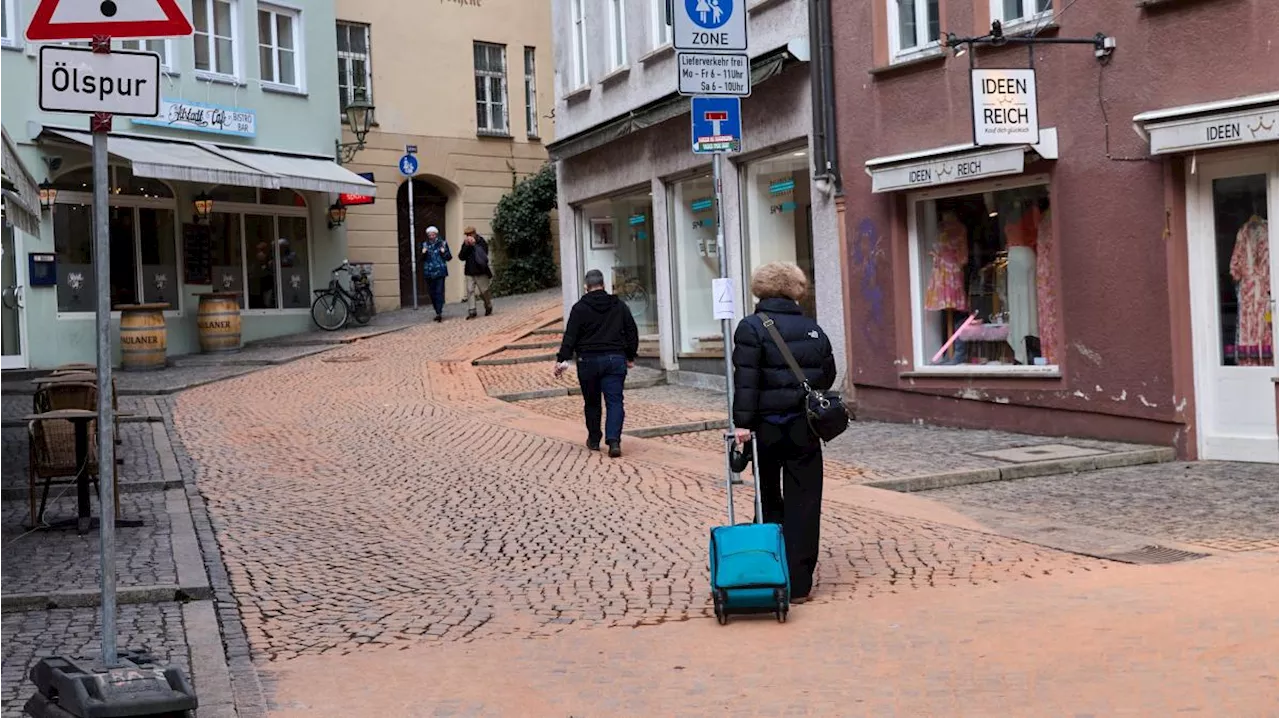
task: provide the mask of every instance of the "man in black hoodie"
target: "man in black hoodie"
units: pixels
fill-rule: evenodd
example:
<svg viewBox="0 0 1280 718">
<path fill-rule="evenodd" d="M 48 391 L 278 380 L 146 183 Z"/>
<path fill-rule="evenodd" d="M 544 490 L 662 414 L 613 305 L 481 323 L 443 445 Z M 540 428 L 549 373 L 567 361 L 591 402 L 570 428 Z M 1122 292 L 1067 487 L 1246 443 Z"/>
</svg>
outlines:
<svg viewBox="0 0 1280 718">
<path fill-rule="evenodd" d="M 557 358 L 555 373 L 557 378 L 567 370 L 570 361 L 576 356 L 578 380 L 583 394 L 588 449 L 599 450 L 601 440 L 601 395 L 607 407 L 607 420 L 603 436 L 612 458 L 621 456 L 620 442 L 624 418 L 623 390 L 628 368 L 632 367 L 638 351 L 639 340 L 637 327 L 629 309 L 615 296 L 605 292 L 603 273 L 594 269 L 587 272 L 584 279 L 586 294 L 572 307 Z"/>
</svg>

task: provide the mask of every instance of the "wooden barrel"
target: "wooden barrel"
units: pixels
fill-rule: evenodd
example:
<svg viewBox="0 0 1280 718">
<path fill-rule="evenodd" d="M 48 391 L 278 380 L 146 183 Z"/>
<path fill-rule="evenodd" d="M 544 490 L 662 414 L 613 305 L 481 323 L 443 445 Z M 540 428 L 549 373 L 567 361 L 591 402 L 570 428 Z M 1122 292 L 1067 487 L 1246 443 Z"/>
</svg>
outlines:
<svg viewBox="0 0 1280 718">
<path fill-rule="evenodd" d="M 121 305 L 115 307 L 121 311 L 120 329 L 121 351 L 121 368 L 127 370 L 150 370 L 163 369 L 166 364 L 167 342 L 166 322 L 162 312 L 168 308 L 168 304 L 160 303 Z"/>
<path fill-rule="evenodd" d="M 237 293 L 209 293 L 200 295 L 197 323 L 199 340 L 201 350 L 206 353 L 238 351 L 241 347 L 241 319 Z"/>
</svg>

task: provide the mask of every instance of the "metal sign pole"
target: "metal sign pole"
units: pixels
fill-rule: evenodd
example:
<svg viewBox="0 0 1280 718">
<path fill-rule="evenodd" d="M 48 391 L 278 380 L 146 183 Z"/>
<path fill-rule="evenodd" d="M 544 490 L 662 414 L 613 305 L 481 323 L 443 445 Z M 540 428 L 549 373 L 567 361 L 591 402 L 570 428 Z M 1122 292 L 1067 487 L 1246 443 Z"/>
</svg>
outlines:
<svg viewBox="0 0 1280 718">
<path fill-rule="evenodd" d="M 112 125 L 112 114 L 96 113 L 91 117 L 93 186 L 92 205 L 94 248 L 93 255 L 96 283 L 97 438 L 98 453 L 101 603 L 102 657 L 105 667 L 118 666 L 116 622 L 115 501 L 115 471 L 112 363 L 110 335 L 111 317 L 110 294 L 109 201 L 108 134 Z M 110 53 L 110 38 L 94 38 L 93 52 Z"/>
<path fill-rule="evenodd" d="M 408 205 L 408 220 L 410 240 L 411 281 L 413 305 L 414 310 L 419 309 L 418 281 L 416 258 L 419 250 L 417 243 L 415 225 L 414 190 L 414 180 L 411 175 L 408 179 L 407 197 Z"/>
<path fill-rule="evenodd" d="M 720 278 L 724 279 L 729 277 L 723 221 L 722 161 L 723 153 L 715 152 L 712 157 L 714 200 L 714 215 L 719 271 Z M 733 319 L 721 319 L 725 368 L 728 425 L 727 435 L 732 436 L 734 432 L 734 418 L 733 414 L 734 396 L 734 384 L 732 354 L 732 329 Z M 726 462 L 727 480 L 731 486 L 734 481 L 734 475 L 729 463 L 728 451 L 726 451 Z M 730 501 L 730 524 L 733 524 L 733 509 Z"/>
</svg>

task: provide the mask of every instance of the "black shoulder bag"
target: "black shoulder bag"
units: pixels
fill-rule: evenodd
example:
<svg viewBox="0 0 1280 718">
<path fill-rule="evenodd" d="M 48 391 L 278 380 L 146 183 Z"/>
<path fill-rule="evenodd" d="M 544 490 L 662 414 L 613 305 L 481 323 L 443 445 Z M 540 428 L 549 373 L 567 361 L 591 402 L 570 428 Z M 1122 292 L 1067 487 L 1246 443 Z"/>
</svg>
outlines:
<svg viewBox="0 0 1280 718">
<path fill-rule="evenodd" d="M 850 416 L 842 400 L 837 396 L 828 396 L 818 390 L 813 389 L 777 329 L 773 320 L 766 314 L 760 313 L 765 328 L 799 382 L 805 394 L 804 398 L 806 418 L 811 429 L 825 443 L 837 437 L 847 429 L 850 421 Z"/>
</svg>

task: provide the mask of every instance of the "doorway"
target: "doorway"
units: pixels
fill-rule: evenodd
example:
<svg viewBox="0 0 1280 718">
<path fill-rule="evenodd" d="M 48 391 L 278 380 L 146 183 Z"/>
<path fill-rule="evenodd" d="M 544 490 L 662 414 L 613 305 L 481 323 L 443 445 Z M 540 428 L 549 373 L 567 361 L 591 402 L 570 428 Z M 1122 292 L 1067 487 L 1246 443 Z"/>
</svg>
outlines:
<svg viewBox="0 0 1280 718">
<path fill-rule="evenodd" d="M 24 267 L 18 262 L 21 255 L 21 237 L 11 224 L 3 222 L 3 242 L 0 251 L 2 258 L 2 312 L 0 319 L 0 330 L 2 334 L 2 358 L 0 368 L 5 369 L 27 368 L 26 347 Z"/>
<path fill-rule="evenodd" d="M 1188 176 L 1188 239 L 1199 458 L 1207 460 L 1229 460 L 1277 463 L 1277 374 L 1274 312 L 1277 276 L 1276 231 L 1273 221 L 1277 213 L 1277 160 L 1273 150 L 1200 161 L 1198 173 Z"/>
<path fill-rule="evenodd" d="M 401 307 L 411 307 L 414 303 L 414 287 L 416 282 L 419 307 L 429 304 L 425 281 L 418 263 L 420 252 L 414 254 L 415 250 L 425 241 L 427 227 L 435 225 L 446 241 L 450 240 L 445 230 L 446 218 L 447 195 L 429 181 L 419 178 L 413 178 L 414 229 L 415 241 L 410 240 L 408 182 L 402 183 L 397 192 L 398 245 Z"/>
</svg>

